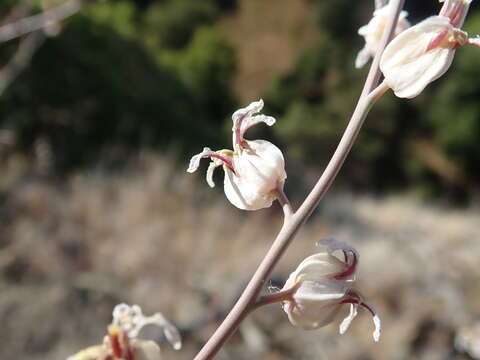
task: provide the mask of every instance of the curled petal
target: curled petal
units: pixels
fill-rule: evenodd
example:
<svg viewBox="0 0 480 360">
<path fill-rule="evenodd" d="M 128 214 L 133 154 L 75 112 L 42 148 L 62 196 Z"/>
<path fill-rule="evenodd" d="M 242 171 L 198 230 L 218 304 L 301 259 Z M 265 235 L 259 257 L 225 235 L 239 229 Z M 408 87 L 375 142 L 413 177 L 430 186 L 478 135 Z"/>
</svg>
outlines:
<svg viewBox="0 0 480 360">
<path fill-rule="evenodd" d="M 371 313 L 373 322 L 375 327 L 372 335 L 374 339 L 375 342 L 378 342 L 380 337 L 381 331 L 381 321 L 379 317 L 372 307 L 372 306 L 367 303 L 363 301 L 359 295 L 353 291 L 351 291 L 347 297 L 343 300 L 342 301 L 343 304 L 347 303 L 350 304 L 356 304 L 361 306 L 367 310 Z"/>
<path fill-rule="evenodd" d="M 232 119 L 234 123 L 234 128 L 231 130 L 235 130 L 235 127 L 238 123 L 240 121 L 255 114 L 260 112 L 263 108 L 264 107 L 264 103 L 262 99 L 259 100 L 251 103 L 246 107 L 238 110 L 233 113 L 232 118 Z"/>
<path fill-rule="evenodd" d="M 350 312 L 348 316 L 343 320 L 339 327 L 339 333 L 343 335 L 348 329 L 351 323 L 357 315 L 358 313 L 358 305 L 356 304 L 350 304 Z"/>
<path fill-rule="evenodd" d="M 246 130 L 246 129 L 242 131 L 243 126 L 242 123 L 255 114 L 258 113 L 263 109 L 264 103 L 262 99 L 251 103 L 246 107 L 238 110 L 232 115 L 233 125 L 232 132 L 233 130 L 233 144 L 235 149 L 242 144 L 243 138 L 243 134 Z"/>
<path fill-rule="evenodd" d="M 240 132 L 242 139 L 246 131 L 253 126 L 263 122 L 269 126 L 273 126 L 275 124 L 276 120 L 274 117 L 261 114 L 259 115 L 251 116 L 247 118 L 242 122 Z"/>
<path fill-rule="evenodd" d="M 334 257 L 333 253 L 336 251 L 342 251 L 345 257 L 345 262 L 347 266 L 343 270 L 338 272 L 334 277 L 335 279 L 340 280 L 353 281 L 355 278 L 356 269 L 358 264 L 359 255 L 355 248 L 341 241 L 339 241 L 333 238 L 328 238 L 317 241 L 316 245 L 321 247 L 322 246 L 326 247 L 327 253 L 332 257 Z"/>
<path fill-rule="evenodd" d="M 144 316 L 141 309 L 138 305 L 129 306 L 126 304 L 118 304 L 113 311 L 113 319 L 112 324 L 119 327 L 124 331 L 125 331 L 129 338 L 136 338 L 143 327 L 150 325 L 154 325 L 162 328 L 167 338 L 175 349 L 181 349 L 181 344 L 180 335 L 174 326 L 160 313 L 156 313 L 151 316 Z"/>
<path fill-rule="evenodd" d="M 187 172 L 191 173 L 195 172 L 198 168 L 200 164 L 201 159 L 207 157 L 208 157 L 213 153 L 214 153 L 210 148 L 206 147 L 205 147 L 201 153 L 195 155 L 191 158 Z"/>
<path fill-rule="evenodd" d="M 216 161 L 212 161 L 209 165 L 208 170 L 207 168 L 206 179 L 208 184 L 211 188 L 215 187 L 215 184 L 213 180 L 213 175 L 214 171 L 217 167 L 221 165 L 221 164 Z"/>
<path fill-rule="evenodd" d="M 164 324 L 163 329 L 165 335 L 168 341 L 172 346 L 175 350 L 180 350 L 182 346 L 181 337 L 177 329 L 177 328 L 167 321 L 168 322 Z"/>
<path fill-rule="evenodd" d="M 375 326 L 375 329 L 373 333 L 373 337 L 375 342 L 378 342 L 380 338 L 381 332 L 381 321 L 378 315 L 375 314 L 373 317 L 373 321 Z"/>
</svg>

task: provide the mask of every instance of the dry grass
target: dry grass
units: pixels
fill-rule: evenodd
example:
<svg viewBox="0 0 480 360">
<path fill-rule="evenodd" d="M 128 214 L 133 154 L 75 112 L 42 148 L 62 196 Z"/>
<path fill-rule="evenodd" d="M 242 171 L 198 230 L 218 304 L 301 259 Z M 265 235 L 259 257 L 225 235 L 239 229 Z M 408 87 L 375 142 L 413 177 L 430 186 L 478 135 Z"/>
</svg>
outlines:
<svg viewBox="0 0 480 360">
<path fill-rule="evenodd" d="M 23 181 L 9 191 L 3 207 L 3 230 L 0 242 L 0 319 L 1 359 L 61 359 L 85 346 L 98 343 L 102 337 L 113 305 L 120 302 L 139 303 L 147 313 L 161 311 L 180 327 L 185 339 L 185 349 L 175 354 L 164 344 L 165 358 L 189 359 L 215 327 L 216 317 L 229 306 L 269 245 L 281 222 L 278 208 L 252 213 L 240 212 L 228 204 L 219 191 L 212 191 L 197 177 L 185 174 L 157 156 L 145 156 L 134 168 L 117 174 L 97 172 L 73 176 L 64 183 L 41 180 Z M 318 331 L 306 332 L 291 327 L 279 306 L 262 309 L 247 322 L 220 355 L 222 359 L 468 359 L 452 351 L 453 338 L 457 330 L 472 323 L 480 312 L 478 263 L 480 246 L 477 229 L 478 213 L 473 210 L 451 210 L 419 205 L 407 198 L 376 199 L 338 194 L 328 196 L 316 217 L 300 234 L 273 276 L 284 279 L 301 259 L 314 252 L 314 241 L 331 233 L 355 246 L 361 253 L 359 288 L 381 314 L 384 325 L 381 342 L 374 345 L 371 335 L 373 327 L 369 314 L 361 313 L 345 336 L 337 335 L 338 322 Z"/>
</svg>

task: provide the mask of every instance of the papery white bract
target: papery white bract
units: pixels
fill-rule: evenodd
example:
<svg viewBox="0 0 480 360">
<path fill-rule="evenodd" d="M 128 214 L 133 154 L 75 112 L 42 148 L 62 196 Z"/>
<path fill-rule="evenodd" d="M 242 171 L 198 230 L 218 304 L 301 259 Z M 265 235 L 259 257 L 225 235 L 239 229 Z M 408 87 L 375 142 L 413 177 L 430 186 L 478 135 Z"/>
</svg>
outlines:
<svg viewBox="0 0 480 360">
<path fill-rule="evenodd" d="M 443 75 L 449 68 L 453 60 L 456 49 L 469 43 L 468 34 L 460 29 L 468 11 L 470 0 L 446 0 L 439 15 L 430 17 L 400 34 L 386 47 L 380 62 L 380 68 L 384 75 L 386 84 L 393 90 L 396 96 L 404 98 L 412 98 L 416 96 L 431 82 Z"/>
<path fill-rule="evenodd" d="M 161 313 L 157 313 L 151 316 L 144 316 L 140 307 L 137 305 L 130 306 L 126 304 L 118 304 L 113 311 L 113 318 L 112 322 L 108 327 L 108 333 L 105 337 L 102 344 L 89 347 L 67 358 L 67 360 L 161 360 L 161 353 L 160 348 L 156 342 L 148 340 L 139 339 L 138 335 L 141 329 L 147 325 L 154 325 L 162 328 L 167 339 L 177 351 L 181 348 L 181 341 L 180 336 L 177 330 Z"/>
<path fill-rule="evenodd" d="M 278 191 L 282 189 L 286 176 L 283 154 L 274 144 L 264 140 L 244 140 L 244 134 L 249 128 L 262 122 L 272 126 L 275 122 L 274 117 L 258 114 L 263 108 L 263 101 L 259 100 L 237 111 L 232 115 L 233 123 L 233 150 L 225 150 L 213 151 L 207 147 L 200 153 L 192 157 L 187 172 L 193 172 L 197 170 L 202 158 L 210 158 L 211 162 L 208 168 L 206 178 L 209 185 L 214 187 L 213 172 L 217 167 L 222 166 L 225 172 L 224 183 L 224 191 L 229 201 L 238 208 L 245 210 L 255 210 L 271 206 L 272 202 L 278 197 Z"/>
<path fill-rule="evenodd" d="M 293 290 L 293 294 L 289 300 L 284 301 L 283 308 L 292 324 L 308 330 L 316 329 L 331 323 L 344 304 L 350 304 L 350 312 L 340 325 L 339 330 L 341 334 L 345 332 L 357 314 L 357 310 L 359 305 L 369 310 L 373 317 L 375 328 L 373 335 L 375 341 L 379 341 L 380 333 L 380 320 L 370 305 L 364 302 L 360 294 L 351 287 L 355 279 L 359 256 L 355 249 L 339 241 L 329 239 L 319 242 L 319 246 L 325 246 L 326 250 L 313 255 L 305 259 L 289 277 L 282 290 Z M 342 252 L 343 259 L 339 258 L 332 253 L 338 251 Z"/>
<path fill-rule="evenodd" d="M 363 26 L 358 30 L 358 34 L 364 37 L 365 41 L 365 46 L 358 54 L 355 61 L 355 68 L 362 68 L 368 61 L 372 57 L 376 54 L 379 44 L 384 32 L 390 13 L 390 8 L 388 5 L 374 11 L 373 16 L 369 23 Z M 411 26 L 407 19 L 408 13 L 405 11 L 401 11 L 395 30 L 394 36 L 396 36 Z"/>
</svg>

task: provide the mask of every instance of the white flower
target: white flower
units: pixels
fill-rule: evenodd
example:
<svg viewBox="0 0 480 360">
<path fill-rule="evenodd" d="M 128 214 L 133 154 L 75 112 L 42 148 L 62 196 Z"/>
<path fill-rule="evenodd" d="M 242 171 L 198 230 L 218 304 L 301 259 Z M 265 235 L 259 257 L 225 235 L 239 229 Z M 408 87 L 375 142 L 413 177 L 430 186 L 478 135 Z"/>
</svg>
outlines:
<svg viewBox="0 0 480 360">
<path fill-rule="evenodd" d="M 363 26 L 358 30 L 358 34 L 365 38 L 365 46 L 358 54 L 355 61 L 355 68 L 362 68 L 369 60 L 372 57 L 376 54 L 379 43 L 383 35 L 385 27 L 390 15 L 390 7 L 387 5 L 374 11 L 373 16 L 369 23 Z M 409 14 L 405 11 L 401 11 L 395 30 L 394 36 L 396 36 L 411 26 L 406 18 Z"/>
<path fill-rule="evenodd" d="M 379 341 L 380 333 L 380 320 L 370 305 L 364 302 L 360 294 L 351 287 L 355 279 L 359 256 L 355 249 L 341 242 L 330 239 L 321 241 L 319 245 L 326 246 L 326 251 L 320 252 L 305 259 L 289 277 L 282 290 L 294 289 L 290 300 L 284 301 L 283 308 L 292 324 L 308 330 L 316 329 L 331 323 L 344 304 L 350 304 L 350 312 L 340 325 L 339 331 L 343 335 L 357 314 L 358 305 L 365 307 L 372 315 L 375 326 L 373 336 L 375 341 Z M 342 251 L 343 260 L 332 254 L 337 251 Z"/>
<path fill-rule="evenodd" d="M 276 122 L 273 117 L 258 114 L 263 108 L 263 101 L 259 100 L 242 109 L 235 112 L 232 117 L 233 121 L 233 150 L 225 150 L 213 151 L 209 148 L 204 148 L 202 152 L 192 157 L 187 171 L 191 173 L 197 171 L 201 158 L 211 158 L 211 162 L 207 171 L 206 179 L 209 186 L 214 187 L 213 174 L 215 168 L 222 166 L 225 172 L 224 185 L 224 191 L 229 201 L 238 208 L 246 210 L 255 210 L 271 206 L 272 202 L 278 197 L 278 190 L 282 188 L 286 177 L 282 152 L 273 144 L 264 140 L 244 140 L 244 134 L 249 128 L 263 122 L 270 126 Z"/>
<path fill-rule="evenodd" d="M 430 17 L 398 35 L 386 48 L 381 59 L 380 68 L 384 75 L 386 84 L 394 91 L 396 96 L 404 98 L 412 98 L 416 96 L 431 82 L 443 75 L 451 65 L 456 49 L 469 43 L 468 34 L 460 29 L 468 11 L 470 0 L 446 0 L 439 15 Z"/>
<path fill-rule="evenodd" d="M 162 328 L 167 339 L 177 351 L 181 348 L 181 341 L 180 336 L 177 330 L 161 313 L 157 313 L 151 316 L 144 316 L 140 307 L 137 305 L 130 306 L 126 304 L 118 304 L 113 311 L 113 321 L 108 327 L 108 335 L 103 339 L 103 344 L 90 347 L 71 356 L 66 360 L 161 360 L 161 354 L 160 347 L 154 341 L 138 339 L 138 335 L 141 329 L 147 325 L 155 325 Z"/>
</svg>

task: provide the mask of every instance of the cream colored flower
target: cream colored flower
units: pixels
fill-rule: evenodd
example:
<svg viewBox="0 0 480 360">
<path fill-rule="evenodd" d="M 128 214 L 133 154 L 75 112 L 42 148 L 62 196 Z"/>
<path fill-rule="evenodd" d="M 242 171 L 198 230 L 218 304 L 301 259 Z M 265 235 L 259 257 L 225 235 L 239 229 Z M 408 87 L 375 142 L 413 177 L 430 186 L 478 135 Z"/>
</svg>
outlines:
<svg viewBox="0 0 480 360">
<path fill-rule="evenodd" d="M 325 251 L 320 252 L 305 259 L 289 277 L 282 290 L 294 289 L 290 300 L 284 301 L 283 309 L 287 314 L 291 323 L 307 330 L 316 329 L 331 323 L 344 304 L 350 304 L 350 312 L 340 325 L 339 331 L 343 335 L 357 314 L 358 306 L 363 306 L 372 314 L 375 327 L 373 335 L 375 341 L 379 341 L 380 333 L 380 320 L 370 305 L 364 302 L 360 294 L 352 288 L 352 284 L 355 280 L 359 256 L 355 249 L 341 242 L 329 239 L 319 242 L 319 245 L 327 247 Z M 341 253 L 343 260 L 332 254 L 337 251 Z"/>
<path fill-rule="evenodd" d="M 386 83 L 394 92 L 396 96 L 404 98 L 412 98 L 418 95 L 428 84 L 441 76 L 447 71 L 451 64 L 457 48 L 470 43 L 476 45 L 468 39 L 468 34 L 460 29 L 464 21 L 469 8 L 470 0 L 446 0 L 439 15 L 430 17 L 400 34 L 386 47 L 381 59 L 380 68 L 384 75 Z"/>
<path fill-rule="evenodd" d="M 264 140 L 244 140 L 244 134 L 249 128 L 263 122 L 270 126 L 276 122 L 273 117 L 258 114 L 263 108 L 263 101 L 259 100 L 242 109 L 235 112 L 232 117 L 233 121 L 233 150 L 225 150 L 213 151 L 209 148 L 204 148 L 202 152 L 192 157 L 187 171 L 191 173 L 197 171 L 201 158 L 210 158 L 211 160 L 206 176 L 207 182 L 211 187 L 215 186 L 213 179 L 213 171 L 221 165 L 225 172 L 224 183 L 224 191 L 229 201 L 238 208 L 245 210 L 255 210 L 271 206 L 272 202 L 278 197 L 278 189 L 282 189 L 286 177 L 284 160 L 282 152 L 273 144 Z"/>
<path fill-rule="evenodd" d="M 384 32 L 385 27 L 389 17 L 390 11 L 389 12 L 390 7 L 388 5 L 374 11 L 373 16 L 369 23 L 363 26 L 358 30 L 358 34 L 364 37 L 365 41 L 365 46 L 358 54 L 355 61 L 355 68 L 362 68 L 369 60 L 372 57 L 376 54 L 379 44 Z M 401 11 L 394 34 L 396 36 L 411 26 L 407 19 L 408 13 L 405 11 Z"/>
<path fill-rule="evenodd" d="M 141 329 L 147 325 L 154 325 L 162 328 L 167 339 L 177 351 L 181 348 L 181 341 L 180 336 L 177 330 L 161 313 L 157 313 L 152 316 L 144 316 L 140 307 L 137 305 L 130 306 L 126 304 L 118 304 L 113 311 L 113 321 L 108 327 L 108 334 L 104 339 L 102 344 L 93 346 L 85 349 L 67 358 L 67 360 L 161 360 L 161 354 L 160 347 L 154 341 L 138 339 L 138 335 Z"/>
</svg>

